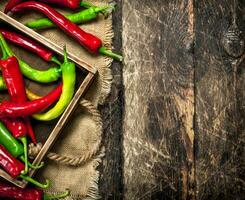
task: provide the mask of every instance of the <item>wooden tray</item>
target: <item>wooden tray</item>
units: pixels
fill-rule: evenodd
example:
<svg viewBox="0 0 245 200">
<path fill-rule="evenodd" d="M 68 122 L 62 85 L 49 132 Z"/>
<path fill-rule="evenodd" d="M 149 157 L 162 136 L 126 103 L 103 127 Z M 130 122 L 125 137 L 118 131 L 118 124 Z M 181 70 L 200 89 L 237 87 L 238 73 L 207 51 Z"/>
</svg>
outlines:
<svg viewBox="0 0 245 200">
<path fill-rule="evenodd" d="M 34 131 L 36 132 L 38 140 L 43 143 L 43 147 L 33 162 L 34 165 L 40 164 L 43 160 L 45 156 L 61 132 L 67 122 L 69 118 L 72 114 L 80 98 L 84 95 L 86 91 L 89 87 L 92 82 L 97 70 L 96 68 L 92 66 L 81 60 L 75 56 L 69 53 L 69 48 L 68 51 L 68 55 L 69 59 L 75 62 L 77 67 L 78 67 L 79 73 L 77 71 L 77 77 L 78 83 L 74 97 L 65 111 L 59 119 L 48 123 L 41 122 L 39 123 L 34 123 Z M 0 12 L 0 26 L 8 27 L 35 40 L 57 53 L 57 55 L 63 55 L 63 48 L 58 46 L 39 34 L 30 29 L 2 12 Z M 24 50 L 19 48 L 13 47 L 15 53 L 25 57 L 25 61 L 36 67 L 35 64 L 43 62 L 46 66 L 47 64 L 34 55 Z M 0 169 L 0 177 L 5 179 L 22 188 L 26 188 L 27 182 L 13 179 L 4 171 Z M 54 85 L 47 85 L 38 86 L 34 83 L 30 81 L 26 80 L 27 82 L 28 88 L 36 88 L 36 92 L 40 94 L 39 90 L 46 87 L 50 89 L 54 88 Z M 37 170 L 30 170 L 29 176 L 33 176 Z M 38 69 L 44 69 L 38 64 Z M 5 97 L 0 97 L 1 100 Z M 48 91 L 42 91 L 45 93 Z M 26 59 L 30 58 L 30 60 Z"/>
</svg>

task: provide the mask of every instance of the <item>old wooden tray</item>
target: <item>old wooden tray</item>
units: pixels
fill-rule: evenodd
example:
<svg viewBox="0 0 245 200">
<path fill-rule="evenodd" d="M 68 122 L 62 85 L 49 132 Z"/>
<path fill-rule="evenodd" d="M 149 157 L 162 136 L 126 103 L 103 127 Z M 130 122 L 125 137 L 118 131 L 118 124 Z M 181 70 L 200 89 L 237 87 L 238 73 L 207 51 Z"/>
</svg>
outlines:
<svg viewBox="0 0 245 200">
<path fill-rule="evenodd" d="M 41 150 L 33 162 L 33 164 L 40 164 L 43 160 L 46 154 L 54 143 L 57 138 L 60 134 L 65 125 L 72 114 L 80 98 L 84 95 L 86 91 L 89 87 L 92 82 L 97 70 L 95 67 L 91 66 L 85 62 L 81 60 L 75 56 L 69 53 L 69 48 L 68 53 L 69 59 L 75 62 L 77 67 L 77 82 L 78 82 L 75 95 L 67 108 L 61 117 L 57 120 L 48 123 L 38 122 L 34 122 L 34 130 L 36 133 L 38 141 L 42 142 L 43 146 Z M 27 36 L 39 42 L 52 50 L 58 54 L 56 55 L 63 55 L 63 47 L 60 47 L 45 38 L 39 34 L 28 28 L 12 18 L 0 11 L 0 26 L 7 27 Z M 36 56 L 22 49 L 11 46 L 16 54 L 20 56 L 24 57 L 25 61 L 36 67 L 40 69 L 45 69 L 39 66 L 47 66 L 49 65 Z M 49 90 L 53 89 L 56 86 L 51 84 L 47 86 L 38 84 L 27 80 L 25 80 L 28 87 L 38 94 L 44 95 Z M 5 179 L 22 188 L 26 187 L 27 182 L 13 179 L 6 173 L 0 169 L 0 177 Z M 31 170 L 28 176 L 33 176 L 36 170 Z M 4 99 L 6 95 L 5 96 L 1 94 L 0 96 L 0 100 Z"/>
</svg>

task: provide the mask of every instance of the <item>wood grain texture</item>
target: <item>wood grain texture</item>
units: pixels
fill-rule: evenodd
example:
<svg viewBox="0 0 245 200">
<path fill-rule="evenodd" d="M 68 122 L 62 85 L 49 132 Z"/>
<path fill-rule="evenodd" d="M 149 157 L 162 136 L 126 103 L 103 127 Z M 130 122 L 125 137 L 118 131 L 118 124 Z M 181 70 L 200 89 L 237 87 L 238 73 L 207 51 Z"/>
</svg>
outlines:
<svg viewBox="0 0 245 200">
<path fill-rule="evenodd" d="M 196 170 L 197 192 L 198 199 L 244 199 L 244 137 L 245 130 L 244 129 L 244 94 L 245 85 L 244 80 L 244 56 L 241 58 L 234 58 L 241 53 L 238 46 L 233 50 L 233 44 L 227 47 L 222 42 L 222 38 L 227 32 L 232 25 L 235 15 L 237 22 L 237 26 L 240 30 L 241 38 L 244 38 L 245 28 L 245 6 L 244 1 L 238 1 L 238 6 L 234 9 L 234 0 L 220 0 L 214 1 L 198 0 L 196 3 L 196 27 L 195 66 L 196 104 L 195 108 L 196 112 L 196 118 L 195 122 L 196 128 Z"/>
<path fill-rule="evenodd" d="M 193 89 L 194 76 L 192 46 L 193 46 L 193 2 L 185 0 L 163 1 L 162 0 L 150 1 L 134 0 L 136 1 L 125 0 L 123 4 L 123 48 L 125 55 L 124 75 L 125 93 L 124 138 L 123 146 L 124 150 L 124 195 L 125 199 L 176 199 L 181 198 L 185 199 L 193 197 L 194 175 L 194 163 L 193 148 L 194 134 L 193 130 L 194 102 L 194 87 Z"/>
<path fill-rule="evenodd" d="M 245 10 L 243 0 L 238 1 L 238 6 L 234 9 L 233 0 L 220 0 L 216 1 L 194 0 L 155 1 L 139 0 L 118 0 L 119 6 L 122 6 L 122 13 L 115 13 L 114 20 L 116 38 L 123 32 L 123 51 L 125 59 L 122 73 L 121 66 L 117 64 L 113 65 L 114 82 L 112 88 L 112 93 L 108 100 L 112 102 L 102 107 L 105 124 L 105 132 L 104 143 L 106 147 L 106 156 L 103 163 L 100 187 L 104 199 L 234 199 L 243 199 L 244 195 L 244 118 L 245 87 L 244 58 Z M 116 39 L 115 44 L 118 49 L 121 45 L 121 39 Z"/>
</svg>

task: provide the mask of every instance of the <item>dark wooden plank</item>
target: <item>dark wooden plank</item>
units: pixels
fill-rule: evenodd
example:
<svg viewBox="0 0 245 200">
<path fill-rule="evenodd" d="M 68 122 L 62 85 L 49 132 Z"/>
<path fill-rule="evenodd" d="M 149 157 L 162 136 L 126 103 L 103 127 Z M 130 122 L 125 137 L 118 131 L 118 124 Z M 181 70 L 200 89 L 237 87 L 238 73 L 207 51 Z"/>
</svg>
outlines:
<svg viewBox="0 0 245 200">
<path fill-rule="evenodd" d="M 112 88 L 111 93 L 104 105 L 100 107 L 102 114 L 104 124 L 104 128 L 103 145 L 105 148 L 105 156 L 100 170 L 101 172 L 101 176 L 99 186 L 102 199 L 114 199 L 118 200 L 122 199 L 123 191 L 123 187 L 122 170 L 123 166 L 122 143 L 122 122 L 123 100 L 123 93 L 122 70 L 122 63 L 114 62 L 112 66 L 111 66 L 113 78 Z M 115 34 L 113 42 L 114 47 L 116 52 L 121 52 L 122 40 L 122 36 L 121 32 L 122 28 L 122 0 L 116 0 L 117 6 L 116 10 L 113 15 L 113 27 Z"/>
<path fill-rule="evenodd" d="M 125 103 L 124 126 L 123 132 L 124 136 L 124 199 L 176 199 L 180 198 L 185 199 L 194 199 L 194 161 L 193 148 L 194 134 L 193 127 L 194 105 L 194 90 L 193 83 L 194 79 L 193 56 L 192 51 L 194 34 L 193 31 L 193 1 L 189 0 L 156 0 L 152 1 L 142 0 L 124 0 L 123 7 L 123 49 L 125 58 L 125 62 L 123 74 L 125 87 Z"/>
<path fill-rule="evenodd" d="M 196 130 L 196 171 L 197 193 L 198 199 L 244 199 L 244 145 L 245 122 L 244 119 L 245 85 L 244 80 L 245 76 L 244 69 L 244 53 L 242 58 L 235 58 L 241 54 L 242 38 L 244 39 L 245 27 L 245 6 L 244 1 L 240 0 L 238 7 L 234 9 L 234 0 L 196 0 L 196 25 L 195 29 L 196 35 L 195 58 L 196 106 L 196 118 L 195 122 Z M 231 34 L 227 36 L 228 29 L 232 26 L 234 19 L 238 20 L 233 25 L 236 24 L 241 32 L 235 33 L 235 25 L 230 31 L 234 34 L 231 41 Z M 226 33 L 226 40 L 221 41 Z M 237 34 L 241 34 L 239 39 Z"/>
</svg>

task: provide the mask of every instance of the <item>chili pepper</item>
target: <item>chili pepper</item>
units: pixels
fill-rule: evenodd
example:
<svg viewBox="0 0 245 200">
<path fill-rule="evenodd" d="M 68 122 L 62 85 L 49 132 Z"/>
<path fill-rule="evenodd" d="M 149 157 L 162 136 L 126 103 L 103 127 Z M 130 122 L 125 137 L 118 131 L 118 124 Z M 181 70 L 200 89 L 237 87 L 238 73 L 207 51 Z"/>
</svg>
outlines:
<svg viewBox="0 0 245 200">
<path fill-rule="evenodd" d="M 106 6 L 102 7 L 91 7 L 85 10 L 83 10 L 77 13 L 71 14 L 69 14 L 63 15 L 72 22 L 76 24 L 79 24 L 90 21 L 96 18 L 100 12 L 104 12 L 108 10 L 113 8 L 113 6 Z M 47 18 L 42 18 L 26 23 L 25 25 L 30 28 L 35 29 L 43 29 L 53 27 L 55 27 L 55 25 L 52 21 Z"/>
<path fill-rule="evenodd" d="M 29 100 L 33 100 L 36 99 L 41 98 L 41 97 L 33 93 L 33 92 L 26 88 L 26 91 L 27 97 Z M 4 81 L 2 76 L 0 76 L 0 90 L 6 90 L 7 88 L 7 87 Z"/>
<path fill-rule="evenodd" d="M 27 101 L 26 93 L 25 92 L 24 81 L 19 67 L 18 60 L 14 57 L 9 57 L 8 59 L 0 61 L 0 64 L 5 82 L 7 86 L 10 96 L 12 102 L 21 103 Z M 25 123 L 26 123 L 28 132 L 32 140 L 35 144 L 37 143 L 36 140 L 33 130 L 28 119 L 24 119 Z M 22 137 L 26 135 L 23 135 L 19 137 Z"/>
<path fill-rule="evenodd" d="M 12 8 L 22 2 L 24 0 L 9 0 L 6 6 L 5 7 L 4 13 L 5 11 L 5 13 L 9 12 Z"/>
<path fill-rule="evenodd" d="M 7 88 L 10 94 L 11 100 L 11 101 L 18 102 L 22 102 L 27 100 L 25 91 L 24 87 L 24 83 L 22 75 L 20 71 L 18 62 L 16 58 L 12 57 L 8 58 L 7 52 L 3 49 L 2 48 L 3 56 L 2 61 L 1 59 L 0 64 L 5 81 L 7 84 Z M 27 139 L 23 138 L 26 134 L 28 132 L 32 140 L 36 145 L 36 140 L 35 135 L 32 128 L 29 120 L 25 119 L 23 120 L 25 120 L 25 124 L 21 121 L 19 120 L 13 120 L 9 123 L 7 124 L 8 126 L 12 131 L 11 131 L 16 138 L 20 138 L 23 142 L 25 142 L 24 146 L 26 150 L 25 152 L 26 166 L 25 172 L 27 173 L 28 171 L 27 162 L 28 164 L 27 155 Z M 25 126 L 26 123 L 27 132 Z"/>
<path fill-rule="evenodd" d="M 21 174 L 25 167 L 20 161 L 15 158 L 1 145 L 0 146 L 0 165 L 11 177 L 15 179 L 17 178 L 21 178 L 41 188 L 45 189 L 49 187 L 50 183 L 50 182 L 46 180 L 46 184 L 42 184 L 40 183 L 28 176 Z"/>
<path fill-rule="evenodd" d="M 1 105 L 0 103 L 0 118 L 3 117 L 11 117 L 9 118 L 23 117 L 30 116 L 34 114 L 39 113 L 43 111 L 54 103 L 58 100 L 61 94 L 62 90 L 62 84 L 60 84 L 56 89 L 52 91 L 47 95 L 39 99 L 33 100 L 34 101 L 29 101 L 22 103 L 15 103 L 8 101 L 3 101 Z"/>
<path fill-rule="evenodd" d="M 1 66 L 3 76 L 9 92 L 10 96 L 12 102 L 21 103 L 28 101 L 26 95 L 25 91 L 24 82 L 19 66 L 18 61 L 15 57 L 9 57 L 8 59 L 0 61 L 0 68 Z M 14 134 L 14 137 L 20 139 L 24 146 L 24 147 L 25 168 L 24 173 L 28 173 L 28 154 L 26 134 L 27 132 L 22 132 L 22 135 L 19 134 L 17 135 Z M 29 119 L 24 117 L 24 121 L 27 127 L 28 132 L 33 141 L 36 145 L 36 138 Z"/>
<path fill-rule="evenodd" d="M 14 200 L 48 200 L 65 198 L 65 197 L 69 196 L 70 192 L 69 190 L 66 190 L 64 193 L 51 196 L 44 193 L 45 192 L 41 190 L 36 188 L 31 188 L 23 189 L 15 186 L 9 185 L 2 183 L 0 183 L 0 197 L 5 198 L 10 198 Z"/>
<path fill-rule="evenodd" d="M 26 89 L 27 98 L 30 100 L 33 100 L 41 98 L 41 97 L 36 94 L 35 94 L 28 89 Z"/>
<path fill-rule="evenodd" d="M 89 8 L 94 6 L 94 5 L 88 2 L 84 2 L 81 0 L 50 0 L 39 0 L 45 2 L 45 3 L 49 3 L 59 5 L 63 7 L 73 8 L 71 9 L 77 8 L 81 6 L 82 7 Z M 4 12 L 7 13 L 15 6 L 19 4 L 25 0 L 9 0 L 5 8 Z"/>
<path fill-rule="evenodd" d="M 61 72 L 59 68 L 55 67 L 52 67 L 47 70 L 43 71 L 37 70 L 33 68 L 26 63 L 20 59 L 18 59 L 21 71 L 24 75 L 25 76 L 30 79 L 41 83 L 49 83 L 55 81 L 57 81 L 60 76 L 61 76 Z M 0 45 L 3 51 L 6 51 L 7 56 L 15 56 L 11 49 L 9 47 L 7 43 L 1 33 L 0 34 Z"/>
<path fill-rule="evenodd" d="M 10 41 L 15 44 L 19 46 L 23 47 L 34 53 L 38 55 L 46 61 L 52 61 L 58 64 L 59 65 L 61 64 L 58 60 L 53 54 L 53 52 L 32 40 L 24 36 L 18 34 L 14 32 L 3 29 L 0 29 L 0 31 L 6 40 Z"/>
<path fill-rule="evenodd" d="M 6 119 L 11 121 L 13 119 L 5 118 L 0 120 L 3 122 L 2 124 L 0 121 L 0 144 L 4 146 L 6 149 L 13 157 L 18 158 L 24 162 L 25 161 L 24 154 L 24 149 L 23 145 L 18 142 L 12 135 L 7 128 L 6 128 L 3 123 L 4 123 L 6 124 Z M 29 161 L 28 164 L 28 166 L 34 169 L 38 169 L 42 167 L 43 167 L 43 162 L 41 165 L 37 166 L 32 165 Z"/>
<path fill-rule="evenodd" d="M 76 76 L 75 68 L 75 64 L 72 62 L 68 61 L 66 49 L 64 51 L 64 62 L 61 66 L 62 74 L 62 83 L 63 81 L 62 93 L 59 100 L 53 108 L 45 113 L 37 114 L 33 116 L 35 119 L 43 121 L 49 121 L 54 119 L 60 116 L 64 111 L 70 102 L 73 96 L 75 88 Z"/>
<path fill-rule="evenodd" d="M 25 2 L 18 5 L 13 8 L 12 8 L 11 12 L 13 12 L 13 13 L 25 10 L 35 10 L 40 12 L 44 14 L 60 28 L 69 35 L 75 39 L 83 46 L 92 53 L 100 53 L 111 57 L 115 59 L 120 61 L 122 60 L 122 56 L 116 54 L 108 50 L 104 47 L 102 46 L 102 42 L 100 39 L 93 35 L 84 31 L 80 27 L 73 23 L 61 14 L 54 9 L 49 6 L 45 5 L 45 4 L 32 1 L 28 1 L 30 2 Z"/>
<path fill-rule="evenodd" d="M 83 2 L 82 0 L 38 0 L 45 3 L 53 4 L 68 8 L 75 9 L 79 8 L 80 7 L 90 7 L 94 6 L 92 4 L 87 2 Z"/>
<path fill-rule="evenodd" d="M 2 76 L 0 76 L 0 90 L 3 90 L 7 89 L 6 86 L 6 84 L 5 84 Z"/>
<path fill-rule="evenodd" d="M 20 118 L 13 118 L 15 119 L 7 118 L 1 118 L 0 120 L 4 123 L 13 135 L 16 138 L 24 136 L 27 132 L 27 128 L 22 119 Z"/>
</svg>

